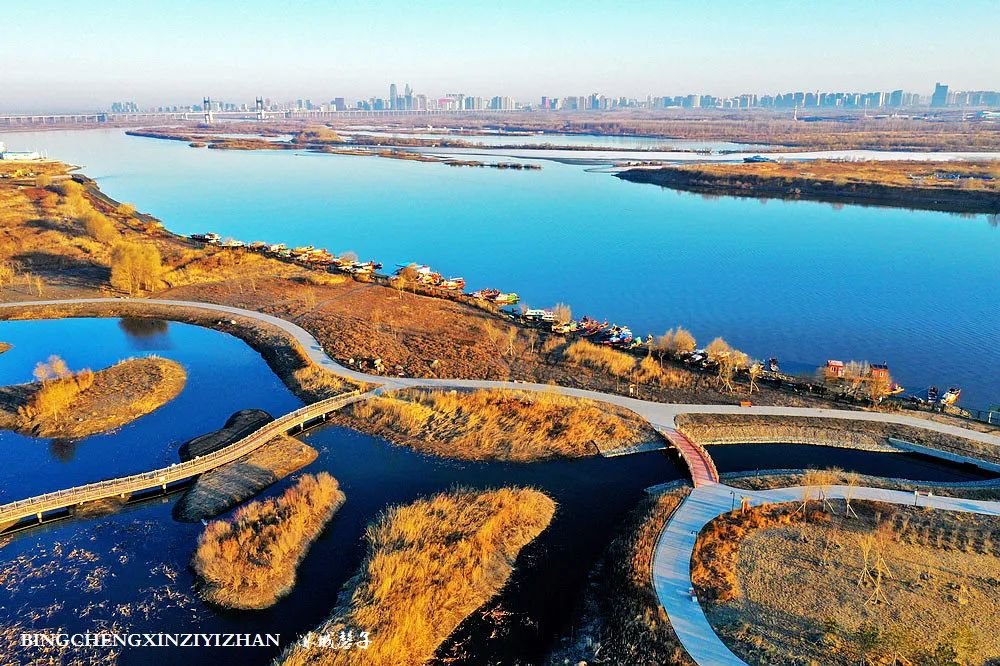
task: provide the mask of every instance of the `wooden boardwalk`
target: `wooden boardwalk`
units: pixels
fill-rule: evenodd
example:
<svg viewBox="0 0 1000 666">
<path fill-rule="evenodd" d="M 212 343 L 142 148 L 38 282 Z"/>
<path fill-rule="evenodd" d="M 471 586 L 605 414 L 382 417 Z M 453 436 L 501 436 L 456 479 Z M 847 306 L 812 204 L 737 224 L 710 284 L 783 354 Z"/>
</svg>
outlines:
<svg viewBox="0 0 1000 666">
<path fill-rule="evenodd" d="M 703 446 L 691 440 L 678 430 L 654 424 L 655 429 L 678 450 L 688 468 L 693 484 L 695 488 L 719 483 L 719 475 L 714 462 L 711 457 Z"/>
<path fill-rule="evenodd" d="M 166 467 L 138 474 L 68 488 L 0 505 L 0 534 L 15 527 L 27 518 L 34 518 L 41 522 L 45 514 L 71 509 L 88 502 L 111 498 L 127 499 L 131 495 L 157 489 L 163 490 L 243 457 L 280 435 L 303 429 L 308 423 L 324 419 L 326 415 L 347 405 L 369 397 L 373 394 L 355 391 L 310 404 L 275 419 L 240 440 L 211 453 Z"/>
</svg>

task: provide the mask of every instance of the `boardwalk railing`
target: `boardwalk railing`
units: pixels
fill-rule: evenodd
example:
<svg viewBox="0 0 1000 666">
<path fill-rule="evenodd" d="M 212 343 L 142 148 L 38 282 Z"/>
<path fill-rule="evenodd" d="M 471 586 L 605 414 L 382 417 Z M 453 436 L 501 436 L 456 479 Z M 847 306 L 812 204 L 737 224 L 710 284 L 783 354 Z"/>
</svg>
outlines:
<svg viewBox="0 0 1000 666">
<path fill-rule="evenodd" d="M 130 494 L 158 487 L 166 488 L 169 484 L 188 479 L 234 461 L 252 452 L 278 435 L 287 433 L 313 419 L 323 416 L 369 396 L 356 390 L 301 407 L 272 421 L 252 433 L 229 445 L 208 454 L 166 467 L 134 475 L 101 481 L 43 494 L 5 504 L 0 506 L 0 531 L 24 518 L 61 508 L 65 508 L 91 501 Z"/>
<path fill-rule="evenodd" d="M 719 475 L 714 461 L 704 446 L 692 440 L 678 430 L 654 424 L 655 429 L 676 449 L 687 467 L 695 487 L 701 485 L 705 473 L 708 477 L 709 482 L 719 483 Z"/>
</svg>

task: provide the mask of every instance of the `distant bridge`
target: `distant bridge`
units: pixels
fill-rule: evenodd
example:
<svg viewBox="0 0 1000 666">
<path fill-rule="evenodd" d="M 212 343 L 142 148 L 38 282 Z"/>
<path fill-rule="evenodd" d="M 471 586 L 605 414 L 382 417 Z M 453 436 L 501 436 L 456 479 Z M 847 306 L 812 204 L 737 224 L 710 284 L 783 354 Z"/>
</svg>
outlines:
<svg viewBox="0 0 1000 666">
<path fill-rule="evenodd" d="M 308 425 L 325 420 L 327 415 L 347 405 L 370 397 L 374 392 L 363 393 L 358 390 L 307 405 L 274 420 L 236 442 L 208 454 L 166 467 L 134 475 L 87 484 L 44 494 L 0 505 L 0 534 L 24 526 L 26 518 L 43 522 L 46 515 L 55 516 L 70 512 L 73 508 L 93 501 L 112 498 L 127 499 L 133 495 L 159 489 L 163 491 L 226 464 L 233 462 L 254 451 L 279 435 L 305 429 Z"/>
</svg>

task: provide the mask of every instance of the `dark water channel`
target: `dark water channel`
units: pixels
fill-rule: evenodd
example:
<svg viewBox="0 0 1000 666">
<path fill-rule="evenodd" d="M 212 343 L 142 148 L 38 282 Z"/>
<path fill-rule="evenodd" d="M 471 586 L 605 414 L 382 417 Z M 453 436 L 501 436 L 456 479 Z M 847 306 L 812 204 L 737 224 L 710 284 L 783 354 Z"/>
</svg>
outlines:
<svg viewBox="0 0 1000 666">
<path fill-rule="evenodd" d="M 268 611 L 225 612 L 203 604 L 194 593 L 188 565 L 202 526 L 175 522 L 169 513 L 176 496 L 150 500 L 106 517 L 65 521 L 18 534 L 0 548 L 0 624 L 34 630 L 99 631 L 280 633 L 283 646 L 320 623 L 333 608 L 338 590 L 356 570 L 364 553 L 364 527 L 384 508 L 453 487 L 490 488 L 505 485 L 531 486 L 548 493 L 559 505 L 551 526 L 523 551 L 510 584 L 486 609 L 501 608 L 499 621 L 475 613 L 448 642 L 463 645 L 464 663 L 538 663 L 559 633 L 567 629 L 589 571 L 647 487 L 683 477 L 682 468 L 670 453 L 654 452 L 612 459 L 594 458 L 526 464 L 457 462 L 424 455 L 354 431 L 330 426 L 303 435 L 321 454 L 305 471 L 328 471 L 337 478 L 349 499 L 301 563 L 294 592 Z M 175 402 L 112 433 L 64 446 L 0 431 L 0 503 L 61 487 L 139 471 L 175 461 L 177 446 L 188 438 L 219 427 L 236 409 L 258 407 L 277 415 L 300 404 L 276 379 L 259 356 L 239 340 L 217 332 L 174 323 L 150 325 L 112 320 L 81 319 L 37 322 L 0 322 L 0 340 L 13 343 L 15 348 L 0 357 L 0 382 L 30 381 L 33 364 L 57 352 L 73 367 L 100 368 L 132 355 L 155 353 L 177 360 L 188 370 L 188 384 Z M 973 473 L 912 456 L 786 445 L 713 447 L 721 470 L 834 465 L 861 472 L 935 480 L 965 479 Z M 267 664 L 275 649 L 205 649 L 135 649 L 122 654 L 120 664 Z M 272 496 L 288 486 L 285 479 L 264 493 Z"/>
</svg>

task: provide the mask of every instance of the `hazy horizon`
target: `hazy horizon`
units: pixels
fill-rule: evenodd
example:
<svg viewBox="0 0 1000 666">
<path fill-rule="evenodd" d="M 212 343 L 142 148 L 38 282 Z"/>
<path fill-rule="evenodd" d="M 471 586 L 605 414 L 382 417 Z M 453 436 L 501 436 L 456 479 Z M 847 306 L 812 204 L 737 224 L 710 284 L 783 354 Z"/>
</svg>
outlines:
<svg viewBox="0 0 1000 666">
<path fill-rule="evenodd" d="M 964 90 L 1000 88 L 996 63 L 1000 61 L 1000 10 L 993 0 L 977 0 L 947 7 L 927 1 L 870 3 L 848 0 L 829 7 L 781 0 L 765 3 L 731 1 L 693 7 L 686 4 L 639 1 L 615 5 L 587 1 L 513 2 L 486 6 L 443 0 L 420 3 L 304 2 L 279 7 L 272 2 L 167 2 L 74 4 L 50 0 L 6 6 L 0 43 L 0 112 L 96 110 L 106 108 L 114 101 L 133 101 L 144 107 L 198 103 L 205 94 L 222 101 L 251 102 L 257 94 L 279 102 L 301 98 L 319 102 L 385 96 L 392 81 L 426 94 L 508 95 L 529 103 L 546 94 L 559 97 L 597 92 L 610 96 L 770 93 L 798 90 L 904 90 L 929 95 L 936 80 Z"/>
</svg>

